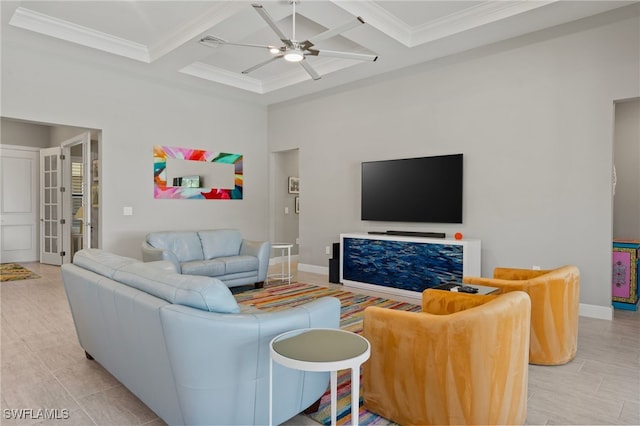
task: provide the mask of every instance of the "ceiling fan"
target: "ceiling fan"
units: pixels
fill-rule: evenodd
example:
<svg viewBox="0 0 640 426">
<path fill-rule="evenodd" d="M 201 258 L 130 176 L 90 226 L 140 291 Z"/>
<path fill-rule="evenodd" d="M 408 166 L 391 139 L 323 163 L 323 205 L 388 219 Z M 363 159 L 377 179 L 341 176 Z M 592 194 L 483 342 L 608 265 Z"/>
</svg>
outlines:
<svg viewBox="0 0 640 426">
<path fill-rule="evenodd" d="M 308 40 L 302 41 L 296 41 L 296 14 L 295 7 L 298 0 L 289 0 L 293 7 L 293 22 L 291 39 L 280 30 L 266 10 L 259 4 L 252 4 L 252 6 L 275 33 L 283 44 L 282 46 L 235 43 L 214 36 L 208 35 L 199 40 L 202 44 L 214 47 L 221 45 L 229 45 L 267 49 L 274 55 L 269 59 L 242 71 L 242 74 L 247 74 L 281 58 L 291 63 L 299 63 L 314 80 L 322 78 L 304 58 L 311 56 L 323 56 L 366 61 L 377 61 L 378 55 L 314 49 L 315 43 L 328 39 L 365 23 L 361 17 L 357 17 L 355 21 L 348 22 L 336 28 L 323 32 Z"/>
</svg>

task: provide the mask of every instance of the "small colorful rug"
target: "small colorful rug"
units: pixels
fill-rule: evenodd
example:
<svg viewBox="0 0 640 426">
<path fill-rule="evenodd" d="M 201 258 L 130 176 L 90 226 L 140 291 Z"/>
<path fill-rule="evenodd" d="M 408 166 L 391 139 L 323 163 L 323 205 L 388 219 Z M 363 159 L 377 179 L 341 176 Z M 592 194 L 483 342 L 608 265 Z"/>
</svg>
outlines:
<svg viewBox="0 0 640 426">
<path fill-rule="evenodd" d="M 418 312 L 421 310 L 420 306 L 378 297 L 365 296 L 333 288 L 329 288 L 300 283 L 293 283 L 262 289 L 253 290 L 235 295 L 236 300 L 243 305 L 250 306 L 266 311 L 278 311 L 306 303 L 320 297 L 329 296 L 338 298 L 341 303 L 341 313 L 340 328 L 359 334 L 362 332 L 363 322 L 363 310 L 369 306 L 376 306 L 384 308 Z M 338 373 L 337 394 L 338 403 L 337 412 L 337 425 L 351 424 L 351 409 L 350 370 L 343 370 Z M 309 416 L 314 420 L 328 426 L 331 422 L 330 391 L 328 390 L 322 397 L 319 410 Z M 359 416 L 359 425 L 394 425 L 394 423 L 360 407 Z M 362 404 L 362 388 L 360 394 L 360 404 Z"/>
<path fill-rule="evenodd" d="M 11 281 L 15 281 L 27 279 L 36 279 L 41 277 L 28 269 L 17 263 L 4 263 L 0 265 L 0 282 Z"/>
</svg>

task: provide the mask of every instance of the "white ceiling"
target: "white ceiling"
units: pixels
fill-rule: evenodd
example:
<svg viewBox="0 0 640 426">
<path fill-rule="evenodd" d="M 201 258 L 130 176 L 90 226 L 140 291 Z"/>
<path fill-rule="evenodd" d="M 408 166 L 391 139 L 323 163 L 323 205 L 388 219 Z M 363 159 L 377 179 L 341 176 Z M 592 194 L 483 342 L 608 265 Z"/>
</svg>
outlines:
<svg viewBox="0 0 640 426">
<path fill-rule="evenodd" d="M 314 81 L 302 66 L 277 59 L 245 75 L 240 72 L 273 57 L 267 49 L 226 45 L 212 47 L 198 43 L 203 36 L 212 35 L 234 43 L 283 46 L 279 38 L 250 4 L 260 2 L 287 38 L 292 36 L 292 5 L 287 0 L 179 1 L 49 1 L 2 2 L 3 37 L 19 37 L 34 33 L 51 49 L 67 49 L 73 44 L 72 54 L 85 55 L 98 52 L 111 64 L 162 78 L 209 88 L 231 87 L 236 94 L 264 104 L 278 102 L 313 93 L 506 39 L 586 17 L 637 2 L 633 1 L 526 0 L 476 1 L 452 0 L 375 1 L 299 0 L 296 5 L 296 40 L 302 41 L 360 18 L 367 23 L 317 43 L 313 48 L 378 55 L 376 62 L 317 56 L 304 59 L 322 78 Z"/>
</svg>

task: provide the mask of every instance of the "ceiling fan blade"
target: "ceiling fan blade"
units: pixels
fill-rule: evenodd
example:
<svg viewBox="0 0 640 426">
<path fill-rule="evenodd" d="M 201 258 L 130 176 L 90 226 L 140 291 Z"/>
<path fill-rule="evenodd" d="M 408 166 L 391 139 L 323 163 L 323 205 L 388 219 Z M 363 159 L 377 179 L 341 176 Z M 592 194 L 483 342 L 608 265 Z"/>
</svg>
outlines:
<svg viewBox="0 0 640 426">
<path fill-rule="evenodd" d="M 306 44 L 307 42 L 311 43 L 309 47 L 310 47 L 317 43 L 317 42 L 331 38 L 349 30 L 358 26 L 366 23 L 361 17 L 357 17 L 355 21 L 349 21 L 349 22 L 330 30 L 328 30 L 313 37 L 305 42 Z"/>
<path fill-rule="evenodd" d="M 200 43 L 206 45 L 213 47 L 217 47 L 222 44 L 227 45 L 247 47 L 252 47 L 266 49 L 273 49 L 271 48 L 280 49 L 275 46 L 259 45 L 253 44 L 237 43 L 229 42 L 221 38 L 213 36 L 207 35 L 200 40 Z"/>
<path fill-rule="evenodd" d="M 300 62 L 301 65 L 307 72 L 312 78 L 314 80 L 319 80 L 321 77 L 311 66 L 306 60 L 304 60 Z"/>
<path fill-rule="evenodd" d="M 279 54 L 269 59 L 251 67 L 241 72 L 243 74 L 247 74 L 256 70 L 257 69 L 262 67 L 272 62 L 277 59 L 281 58 L 284 55 Z"/>
<path fill-rule="evenodd" d="M 309 54 L 316 56 L 336 57 L 337 58 L 349 59 L 374 62 L 378 59 L 377 55 L 346 52 L 323 50 L 308 49 Z"/>
<path fill-rule="evenodd" d="M 263 19 L 269 26 L 275 32 L 279 38 L 286 46 L 291 47 L 293 43 L 286 36 L 277 26 L 271 17 L 268 13 L 263 7 L 262 5 L 258 4 L 251 4 L 254 8 L 260 15 Z"/>
</svg>

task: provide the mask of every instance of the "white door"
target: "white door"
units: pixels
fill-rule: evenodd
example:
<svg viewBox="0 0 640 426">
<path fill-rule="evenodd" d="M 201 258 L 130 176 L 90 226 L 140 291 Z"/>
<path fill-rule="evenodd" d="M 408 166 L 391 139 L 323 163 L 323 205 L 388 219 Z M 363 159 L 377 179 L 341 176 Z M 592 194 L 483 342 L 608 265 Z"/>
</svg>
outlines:
<svg viewBox="0 0 640 426">
<path fill-rule="evenodd" d="M 1 251 L 0 255 L 2 263 L 38 261 L 38 252 L 37 226 L 38 220 L 38 184 L 39 157 L 38 150 L 26 147 L 12 146 L 0 146 L 0 210 L 1 214 L 0 223 L 0 241 Z"/>
<path fill-rule="evenodd" d="M 41 216 L 40 220 L 41 224 L 40 237 L 40 262 L 55 265 L 61 265 L 63 252 L 62 235 L 62 196 L 61 192 L 62 182 L 61 151 L 61 147 L 56 147 L 40 150 L 40 156 L 41 169 L 40 176 Z"/>
</svg>

